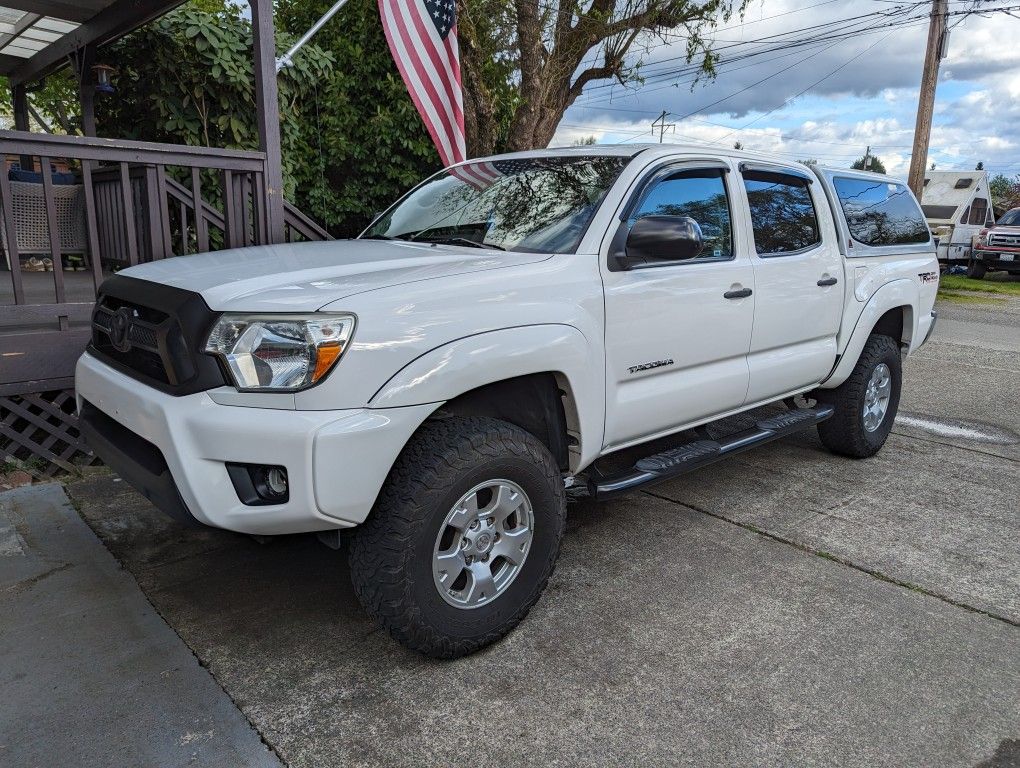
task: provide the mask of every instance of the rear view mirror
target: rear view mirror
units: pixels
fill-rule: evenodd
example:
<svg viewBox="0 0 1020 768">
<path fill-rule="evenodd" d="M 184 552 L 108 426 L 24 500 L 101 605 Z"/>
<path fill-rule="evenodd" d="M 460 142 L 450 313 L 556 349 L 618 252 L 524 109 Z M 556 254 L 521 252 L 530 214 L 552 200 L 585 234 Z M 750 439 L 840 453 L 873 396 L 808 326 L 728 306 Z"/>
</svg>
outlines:
<svg viewBox="0 0 1020 768">
<path fill-rule="evenodd" d="M 657 263 L 672 262 L 693 259 L 702 252 L 704 245 L 703 235 L 697 222 L 690 217 L 665 215 L 643 217 L 636 220 L 628 232 L 622 254 L 617 252 L 617 262 L 623 270 L 643 266 L 653 266 Z"/>
</svg>

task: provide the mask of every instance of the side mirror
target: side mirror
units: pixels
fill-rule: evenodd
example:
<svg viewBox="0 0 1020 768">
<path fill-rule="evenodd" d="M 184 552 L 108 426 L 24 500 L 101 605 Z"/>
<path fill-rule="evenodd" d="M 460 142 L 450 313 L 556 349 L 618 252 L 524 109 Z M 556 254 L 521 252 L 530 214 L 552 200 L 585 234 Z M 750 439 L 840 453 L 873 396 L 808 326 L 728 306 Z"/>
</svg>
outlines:
<svg viewBox="0 0 1020 768">
<path fill-rule="evenodd" d="M 652 266 L 660 262 L 671 262 L 693 259 L 701 253 L 704 247 L 703 235 L 697 222 L 690 217 L 666 215 L 645 216 L 636 220 L 629 230 L 622 248 L 618 248 L 615 253 L 617 264 L 624 270 L 642 266 Z M 627 227 L 627 222 L 622 222 L 621 227 Z"/>
</svg>

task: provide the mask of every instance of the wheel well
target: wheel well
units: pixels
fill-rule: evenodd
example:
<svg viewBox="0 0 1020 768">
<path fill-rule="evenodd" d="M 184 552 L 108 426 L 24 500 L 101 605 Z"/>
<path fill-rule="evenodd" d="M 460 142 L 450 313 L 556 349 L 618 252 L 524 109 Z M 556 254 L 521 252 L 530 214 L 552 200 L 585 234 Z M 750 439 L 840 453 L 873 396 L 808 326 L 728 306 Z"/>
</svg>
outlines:
<svg viewBox="0 0 1020 768">
<path fill-rule="evenodd" d="M 568 410 L 572 413 L 573 409 L 569 404 L 569 391 L 561 387 L 556 375 L 552 373 L 537 373 L 513 378 L 489 384 L 464 393 L 447 402 L 439 409 L 439 413 L 466 416 L 485 416 L 509 422 L 532 434 L 547 446 L 563 472 L 569 470 L 571 445 L 578 441 L 568 433 Z M 564 400 L 568 400 L 568 408 L 564 408 Z"/>
<path fill-rule="evenodd" d="M 910 317 L 907 313 L 911 311 L 909 306 L 901 306 L 889 310 L 880 317 L 872 330 L 872 334 L 886 335 L 894 339 L 898 344 L 909 343 L 912 330 L 912 326 L 909 321 Z"/>
</svg>

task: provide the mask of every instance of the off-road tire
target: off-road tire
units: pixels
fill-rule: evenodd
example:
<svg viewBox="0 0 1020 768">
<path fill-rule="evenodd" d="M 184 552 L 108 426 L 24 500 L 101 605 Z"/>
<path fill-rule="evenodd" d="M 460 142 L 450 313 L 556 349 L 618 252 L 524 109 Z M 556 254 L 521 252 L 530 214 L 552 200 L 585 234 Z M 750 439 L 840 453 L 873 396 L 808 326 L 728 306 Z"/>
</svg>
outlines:
<svg viewBox="0 0 1020 768">
<path fill-rule="evenodd" d="M 985 264 L 977 259 L 971 258 L 968 262 L 966 274 L 968 278 L 977 279 L 979 280 L 984 278 L 988 269 Z"/>
<path fill-rule="evenodd" d="M 368 519 L 355 531 L 350 548 L 351 576 L 358 599 L 397 641 L 409 648 L 436 658 L 453 658 L 472 653 L 506 636 L 527 614 L 543 592 L 554 568 L 564 528 L 566 504 L 562 475 L 550 451 L 533 435 L 511 424 L 490 418 L 453 417 L 430 420 L 419 429 L 394 465 Z M 439 594 L 432 572 L 433 548 L 445 518 L 461 496 L 479 483 L 494 478 L 510 479 L 526 492 L 534 513 L 534 535 L 526 558 L 513 582 L 489 604 L 467 609 L 451 605 Z"/>
<path fill-rule="evenodd" d="M 818 425 L 818 432 L 822 442 L 833 453 L 853 458 L 865 458 L 875 455 L 884 444 L 891 430 L 898 408 L 902 379 L 901 360 L 899 346 L 893 338 L 885 335 L 872 335 L 865 344 L 854 370 L 846 381 L 838 387 L 830 390 L 818 389 L 813 394 L 817 401 L 835 406 L 834 416 Z M 864 426 L 863 413 L 867 384 L 875 368 L 883 362 L 889 367 L 892 383 L 890 399 L 884 418 L 877 429 L 870 433 Z"/>
</svg>

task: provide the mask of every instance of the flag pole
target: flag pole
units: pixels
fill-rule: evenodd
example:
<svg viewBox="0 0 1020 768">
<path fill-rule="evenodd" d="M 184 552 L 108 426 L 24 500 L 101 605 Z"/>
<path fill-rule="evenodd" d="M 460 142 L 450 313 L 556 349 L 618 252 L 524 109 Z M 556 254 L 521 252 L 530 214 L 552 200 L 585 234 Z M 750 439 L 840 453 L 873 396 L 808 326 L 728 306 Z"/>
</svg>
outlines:
<svg viewBox="0 0 1020 768">
<path fill-rule="evenodd" d="M 283 69 L 293 65 L 293 57 L 349 0 L 338 0 L 286 53 L 276 59 L 276 70 L 278 74 Z"/>
</svg>

